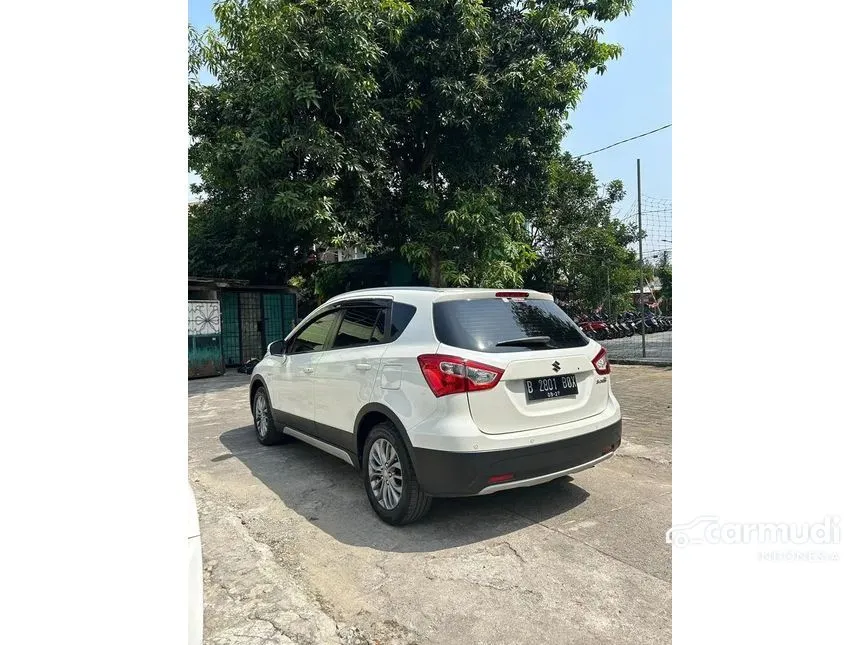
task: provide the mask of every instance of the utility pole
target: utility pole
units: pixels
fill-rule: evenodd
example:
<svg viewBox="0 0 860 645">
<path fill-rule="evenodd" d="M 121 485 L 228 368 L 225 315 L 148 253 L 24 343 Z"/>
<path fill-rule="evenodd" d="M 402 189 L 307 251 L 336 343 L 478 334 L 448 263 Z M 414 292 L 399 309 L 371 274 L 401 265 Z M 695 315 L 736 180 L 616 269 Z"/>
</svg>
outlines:
<svg viewBox="0 0 860 645">
<path fill-rule="evenodd" d="M 611 319 L 612 313 L 612 308 L 611 301 L 612 293 L 611 295 L 610 274 L 610 270 L 607 265 L 607 304 L 608 314 Z"/>
<path fill-rule="evenodd" d="M 639 286 L 640 306 L 642 349 L 642 357 L 645 358 L 646 354 L 645 327 L 645 322 L 644 275 L 643 245 L 642 238 L 642 219 L 641 196 L 641 186 L 640 161 L 637 157 L 637 196 L 638 218 L 639 253 L 640 271 Z"/>
</svg>

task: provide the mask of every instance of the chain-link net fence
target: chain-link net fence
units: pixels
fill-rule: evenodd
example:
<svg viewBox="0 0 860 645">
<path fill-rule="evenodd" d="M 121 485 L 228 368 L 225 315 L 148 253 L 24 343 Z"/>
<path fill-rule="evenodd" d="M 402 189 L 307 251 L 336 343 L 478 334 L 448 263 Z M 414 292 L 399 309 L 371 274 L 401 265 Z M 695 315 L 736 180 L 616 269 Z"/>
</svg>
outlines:
<svg viewBox="0 0 860 645">
<path fill-rule="evenodd" d="M 640 204 L 635 198 L 630 204 L 625 204 L 615 218 L 631 232 L 628 252 L 621 258 L 610 258 L 605 261 L 606 283 L 606 296 L 594 310 L 573 312 L 583 331 L 607 347 L 611 360 L 627 362 L 644 362 L 669 365 L 672 360 L 672 213 L 671 200 L 642 195 Z M 641 235 L 637 234 L 640 229 L 640 207 L 641 211 Z"/>
</svg>

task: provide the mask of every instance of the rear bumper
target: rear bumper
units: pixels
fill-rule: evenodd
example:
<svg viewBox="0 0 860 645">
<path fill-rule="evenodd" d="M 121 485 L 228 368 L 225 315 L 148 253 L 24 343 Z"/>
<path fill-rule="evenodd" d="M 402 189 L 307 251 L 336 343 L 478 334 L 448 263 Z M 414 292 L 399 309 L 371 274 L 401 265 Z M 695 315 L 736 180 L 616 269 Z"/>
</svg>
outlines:
<svg viewBox="0 0 860 645">
<path fill-rule="evenodd" d="M 502 490 L 539 484 L 591 467 L 612 456 L 620 444 L 622 424 L 620 420 L 589 433 L 558 441 L 504 450 L 480 452 L 452 452 L 414 447 L 414 465 L 419 482 L 429 495 L 441 497 L 455 497 L 494 493 Z M 512 479 L 495 483 L 490 481 L 491 476 L 513 474 Z"/>
</svg>

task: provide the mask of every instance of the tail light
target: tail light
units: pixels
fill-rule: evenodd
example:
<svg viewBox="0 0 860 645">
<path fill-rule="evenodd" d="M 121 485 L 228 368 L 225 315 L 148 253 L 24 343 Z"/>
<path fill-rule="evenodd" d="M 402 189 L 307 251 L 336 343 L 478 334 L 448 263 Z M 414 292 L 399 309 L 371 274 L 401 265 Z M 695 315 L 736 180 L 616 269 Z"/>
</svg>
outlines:
<svg viewBox="0 0 860 645">
<path fill-rule="evenodd" d="M 417 359 L 426 381 L 436 397 L 441 397 L 450 394 L 485 390 L 493 388 L 499 381 L 505 370 L 495 367 L 453 356 L 436 354 L 420 355 Z"/>
<path fill-rule="evenodd" d="M 602 346 L 597 355 L 592 359 L 592 363 L 598 375 L 605 375 L 610 373 L 610 365 L 606 350 Z"/>
<path fill-rule="evenodd" d="M 514 291 L 500 291 L 495 293 L 495 297 L 500 298 L 526 298 L 529 296 L 529 292 Z"/>
</svg>

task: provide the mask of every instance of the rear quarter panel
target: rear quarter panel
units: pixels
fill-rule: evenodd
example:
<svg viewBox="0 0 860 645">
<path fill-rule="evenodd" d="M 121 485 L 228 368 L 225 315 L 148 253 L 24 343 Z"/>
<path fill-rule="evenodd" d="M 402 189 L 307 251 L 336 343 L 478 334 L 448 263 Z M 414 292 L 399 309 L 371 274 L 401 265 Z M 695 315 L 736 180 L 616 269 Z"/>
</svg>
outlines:
<svg viewBox="0 0 860 645">
<path fill-rule="evenodd" d="M 409 324 L 399 338 L 387 346 L 381 365 L 374 392 L 374 398 L 394 412 L 407 431 L 436 413 L 440 403 L 428 386 L 418 363 L 416 356 L 427 353 L 435 353 L 439 345 L 433 334 L 431 320 L 431 308 L 425 303 L 416 303 L 416 312 Z M 408 304 L 414 304 L 408 301 L 402 301 Z"/>
</svg>

